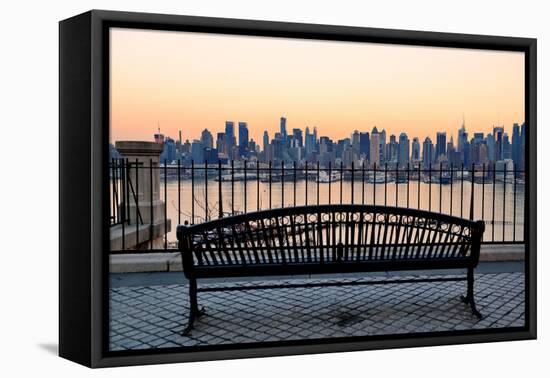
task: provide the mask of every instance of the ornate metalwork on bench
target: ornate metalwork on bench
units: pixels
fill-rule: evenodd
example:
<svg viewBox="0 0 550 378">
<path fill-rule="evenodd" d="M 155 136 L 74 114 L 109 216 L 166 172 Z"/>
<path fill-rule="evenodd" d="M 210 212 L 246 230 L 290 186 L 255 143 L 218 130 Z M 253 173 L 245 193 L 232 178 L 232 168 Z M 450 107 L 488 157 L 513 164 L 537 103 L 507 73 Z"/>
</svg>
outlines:
<svg viewBox="0 0 550 378">
<path fill-rule="evenodd" d="M 474 315 L 481 317 L 475 306 L 473 288 L 474 280 L 473 269 L 478 265 L 481 239 L 485 227 L 482 221 L 474 221 L 448 215 L 414 209 L 382 206 L 341 204 L 294 207 L 261 211 L 223 218 L 191 226 L 178 226 L 177 232 L 184 273 L 189 280 L 190 312 L 184 335 L 192 329 L 195 319 L 204 312 L 198 308 L 197 293 L 197 278 L 288 275 L 295 274 L 314 274 L 463 268 L 467 270 L 466 278 L 424 278 L 417 281 L 451 280 L 466 279 L 468 283 L 464 302 L 469 304 Z M 238 290 L 258 289 L 262 287 L 246 285 Z M 234 288 L 217 288 L 214 290 L 237 290 Z M 282 286 L 270 284 L 269 288 Z"/>
</svg>

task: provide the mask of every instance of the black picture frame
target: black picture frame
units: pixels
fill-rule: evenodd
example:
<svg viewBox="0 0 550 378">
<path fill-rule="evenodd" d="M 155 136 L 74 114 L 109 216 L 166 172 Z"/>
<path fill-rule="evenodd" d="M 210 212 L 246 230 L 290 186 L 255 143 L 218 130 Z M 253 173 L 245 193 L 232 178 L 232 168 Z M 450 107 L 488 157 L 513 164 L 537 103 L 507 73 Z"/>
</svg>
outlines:
<svg viewBox="0 0 550 378">
<path fill-rule="evenodd" d="M 536 338 L 536 93 L 536 39 L 352 27 L 171 15 L 94 10 L 59 22 L 59 120 L 60 168 L 59 280 L 59 356 L 90 367 L 102 367 L 287 355 L 395 348 L 532 339 Z M 110 27 L 149 29 L 326 40 L 515 51 L 525 52 L 525 121 L 528 126 L 526 164 L 529 172 L 526 183 L 526 255 L 525 260 L 526 326 L 512 329 L 478 330 L 366 337 L 349 340 L 334 339 L 321 343 L 317 341 L 274 343 L 241 346 L 237 344 L 216 349 L 200 348 L 192 352 L 184 352 L 179 348 L 128 352 L 108 352 L 108 273 L 106 256 L 103 252 L 108 244 L 108 212 L 109 206 L 108 183 L 109 73 L 108 56 L 109 48 L 108 31 Z"/>
</svg>

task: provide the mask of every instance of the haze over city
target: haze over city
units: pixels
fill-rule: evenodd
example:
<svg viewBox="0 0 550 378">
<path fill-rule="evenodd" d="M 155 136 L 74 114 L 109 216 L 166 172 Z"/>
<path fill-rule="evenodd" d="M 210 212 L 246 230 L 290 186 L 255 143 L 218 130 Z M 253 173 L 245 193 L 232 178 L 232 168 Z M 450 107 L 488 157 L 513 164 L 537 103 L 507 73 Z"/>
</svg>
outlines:
<svg viewBox="0 0 550 378">
<path fill-rule="evenodd" d="M 397 136 L 402 132 L 423 139 L 428 136 L 435 141 L 437 132 L 445 131 L 449 137 L 455 135 L 465 115 L 468 130 L 487 133 L 493 131 L 493 126 L 502 125 L 510 132 L 513 124 L 524 121 L 524 53 L 511 52 L 338 42 L 175 32 L 113 29 L 111 33 L 111 140 L 150 140 L 159 125 L 163 134 L 176 137 L 181 129 L 183 139 L 195 140 L 205 128 L 213 131 L 222 130 L 227 120 L 247 122 L 250 137 L 260 144 L 265 129 L 271 137 L 280 129 L 279 120 L 282 114 L 288 119 L 288 130 L 318 127 L 319 132 L 334 139 L 349 138 L 354 130 L 369 131 L 375 126 Z"/>
</svg>

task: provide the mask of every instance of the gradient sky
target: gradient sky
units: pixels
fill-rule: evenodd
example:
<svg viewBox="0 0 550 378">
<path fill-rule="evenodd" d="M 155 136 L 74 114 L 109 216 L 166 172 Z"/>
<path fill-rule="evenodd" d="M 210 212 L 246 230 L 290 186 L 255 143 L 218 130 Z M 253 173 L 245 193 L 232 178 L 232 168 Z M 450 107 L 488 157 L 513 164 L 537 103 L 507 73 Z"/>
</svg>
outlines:
<svg viewBox="0 0 550 378">
<path fill-rule="evenodd" d="M 524 53 L 512 52 L 324 41 L 143 30 L 111 28 L 111 95 L 111 140 L 152 140 L 158 123 L 163 134 L 176 138 L 181 129 L 183 139 L 198 139 L 202 130 L 207 127 L 216 139 L 216 132 L 224 131 L 225 120 L 247 121 L 251 138 L 261 143 L 263 131 L 268 129 L 271 139 L 279 127 L 279 117 L 287 117 L 287 130 L 317 126 L 319 135 L 327 135 L 334 139 L 349 137 L 354 130 L 369 131 L 375 126 L 397 135 L 403 131 L 422 140 L 429 135 L 434 141 L 436 131 L 445 131 L 455 139 L 464 114 L 467 131 L 489 132 L 496 123 L 503 124 L 510 135 L 513 122 L 524 122 Z"/>
</svg>

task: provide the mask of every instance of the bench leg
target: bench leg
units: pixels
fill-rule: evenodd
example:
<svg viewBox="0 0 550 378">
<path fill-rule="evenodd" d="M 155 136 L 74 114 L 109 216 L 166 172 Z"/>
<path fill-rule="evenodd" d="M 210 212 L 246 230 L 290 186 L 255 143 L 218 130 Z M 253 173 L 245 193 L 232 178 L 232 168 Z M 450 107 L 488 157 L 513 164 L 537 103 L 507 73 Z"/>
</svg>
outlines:
<svg viewBox="0 0 550 378">
<path fill-rule="evenodd" d="M 470 305 L 472 313 L 475 316 L 479 319 L 482 319 L 482 315 L 477 309 L 475 304 L 474 293 L 474 273 L 473 268 L 468 268 L 467 273 L 467 295 L 461 297 L 463 302 Z"/>
<path fill-rule="evenodd" d="M 196 319 L 203 315 L 205 312 L 204 308 L 199 309 L 198 305 L 197 292 L 197 283 L 196 279 L 189 279 L 189 288 L 190 304 L 190 308 L 187 327 L 183 330 L 182 335 L 184 336 L 189 334 L 193 327 L 195 319 Z"/>
</svg>

